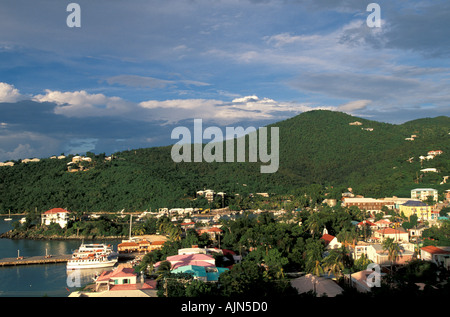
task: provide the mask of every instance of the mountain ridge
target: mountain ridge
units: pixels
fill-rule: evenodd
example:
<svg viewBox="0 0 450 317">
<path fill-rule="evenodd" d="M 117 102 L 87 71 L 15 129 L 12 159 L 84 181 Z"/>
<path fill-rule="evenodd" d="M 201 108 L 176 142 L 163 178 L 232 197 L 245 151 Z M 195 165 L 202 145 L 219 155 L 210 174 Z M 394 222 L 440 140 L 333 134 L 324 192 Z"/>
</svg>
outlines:
<svg viewBox="0 0 450 317">
<path fill-rule="evenodd" d="M 191 206 L 197 190 L 209 188 L 229 194 L 267 192 L 281 195 L 298 194 L 307 187 L 315 184 L 325 188 L 335 187 L 343 190 L 352 187 L 355 192 L 366 196 L 379 197 L 396 195 L 409 197 L 409 189 L 421 186 L 436 186 L 442 191 L 450 188 L 450 184 L 440 185 L 441 177 L 450 174 L 450 150 L 450 117 L 424 118 L 401 124 L 391 124 L 360 118 L 344 113 L 325 110 L 313 110 L 267 126 L 278 127 L 280 132 L 279 170 L 272 174 L 260 174 L 261 162 L 190 163 L 186 162 L 176 163 L 172 161 L 170 154 L 172 146 L 136 149 L 114 153 L 117 159 L 107 163 L 94 156 L 94 165 L 89 170 L 75 173 L 67 173 L 67 160 L 57 160 L 43 159 L 40 163 L 17 164 L 13 167 L 0 167 L 0 212 L 10 209 L 18 211 L 59 207 L 88 211 L 132 209 L 143 210 L 150 208 Z M 431 150 L 441 150 L 445 152 L 433 160 L 420 162 L 418 158 Z M 430 174 L 418 173 L 424 167 L 439 167 L 439 173 Z M 417 135 L 413 141 L 405 140 L 413 134 Z M 349 125 L 357 120 L 363 125 Z"/>
</svg>

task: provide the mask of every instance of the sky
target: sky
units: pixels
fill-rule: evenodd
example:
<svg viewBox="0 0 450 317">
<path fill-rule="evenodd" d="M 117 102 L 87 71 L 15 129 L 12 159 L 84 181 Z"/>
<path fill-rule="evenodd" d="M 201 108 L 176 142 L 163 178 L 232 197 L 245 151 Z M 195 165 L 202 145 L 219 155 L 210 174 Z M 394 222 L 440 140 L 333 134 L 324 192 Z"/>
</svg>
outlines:
<svg viewBox="0 0 450 317">
<path fill-rule="evenodd" d="M 173 129 L 180 126 L 193 127 L 193 119 L 202 119 L 204 127 L 258 127 L 290 118 L 303 112 L 318 109 L 341 111 L 363 118 L 397 124 L 418 118 L 450 115 L 450 1 L 418 1 L 404 0 L 377 1 L 379 11 L 367 10 L 371 1 L 357 0 L 163 0 L 80 0 L 74 1 L 48 0 L 0 0 L 0 161 L 90 152 L 111 154 L 118 151 L 174 144 L 178 140 L 170 138 Z M 79 15 L 72 20 L 73 10 L 66 10 L 71 2 L 79 5 Z M 380 27 L 371 25 L 376 12 L 380 14 Z M 68 16 L 71 20 L 79 22 L 80 26 L 69 27 Z"/>
</svg>

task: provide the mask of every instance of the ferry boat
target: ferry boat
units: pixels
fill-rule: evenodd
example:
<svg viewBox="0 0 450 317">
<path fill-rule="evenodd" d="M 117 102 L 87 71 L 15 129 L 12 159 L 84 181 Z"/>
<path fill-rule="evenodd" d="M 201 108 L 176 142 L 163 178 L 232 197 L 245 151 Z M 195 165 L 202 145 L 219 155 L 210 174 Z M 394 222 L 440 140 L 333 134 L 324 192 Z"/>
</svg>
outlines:
<svg viewBox="0 0 450 317">
<path fill-rule="evenodd" d="M 99 244 L 82 244 L 79 248 L 73 252 L 72 258 L 68 260 L 67 265 L 68 270 L 74 269 L 91 268 L 113 267 L 118 261 L 118 254 L 111 249 L 113 248 L 109 245 Z"/>
</svg>

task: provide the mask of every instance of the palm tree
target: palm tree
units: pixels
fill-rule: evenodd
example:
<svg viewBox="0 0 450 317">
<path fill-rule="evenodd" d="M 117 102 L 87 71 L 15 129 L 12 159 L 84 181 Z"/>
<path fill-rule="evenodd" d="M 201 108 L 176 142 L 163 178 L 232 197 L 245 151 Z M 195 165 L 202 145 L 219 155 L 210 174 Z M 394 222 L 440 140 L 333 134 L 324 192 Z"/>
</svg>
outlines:
<svg viewBox="0 0 450 317">
<path fill-rule="evenodd" d="M 181 229 L 179 226 L 173 226 L 170 231 L 169 234 L 169 241 L 173 242 L 176 241 L 180 241 L 181 239 L 182 230 Z"/>
<path fill-rule="evenodd" d="M 392 273 L 392 269 L 394 262 L 395 264 L 396 259 L 398 259 L 400 254 L 400 246 L 396 241 L 395 243 L 393 238 L 387 238 L 383 240 L 382 244 L 382 248 L 383 250 L 388 252 L 388 259 L 391 263 L 391 271 Z"/>
<path fill-rule="evenodd" d="M 156 272 L 158 275 L 157 280 L 160 280 L 168 276 L 171 270 L 172 266 L 170 262 L 166 260 L 161 262 L 156 271 Z"/>
<path fill-rule="evenodd" d="M 319 217 L 318 213 L 312 211 L 310 216 L 309 216 L 305 222 L 306 226 L 306 227 L 311 233 L 314 239 L 316 233 L 318 232 L 321 226 L 322 226 L 320 217 Z"/>
<path fill-rule="evenodd" d="M 338 251 L 339 250 L 331 250 L 328 256 L 323 259 L 323 265 L 324 270 L 328 273 L 332 273 L 336 278 L 339 278 L 342 274 L 343 269 L 344 271 L 345 265 L 345 259 L 346 255 L 345 250 L 343 247 L 342 250 Z"/>
<path fill-rule="evenodd" d="M 324 272 L 322 265 L 322 259 L 323 245 L 321 241 L 312 241 L 308 246 L 306 250 L 306 271 L 315 275 L 318 276 L 322 275 Z"/>
</svg>

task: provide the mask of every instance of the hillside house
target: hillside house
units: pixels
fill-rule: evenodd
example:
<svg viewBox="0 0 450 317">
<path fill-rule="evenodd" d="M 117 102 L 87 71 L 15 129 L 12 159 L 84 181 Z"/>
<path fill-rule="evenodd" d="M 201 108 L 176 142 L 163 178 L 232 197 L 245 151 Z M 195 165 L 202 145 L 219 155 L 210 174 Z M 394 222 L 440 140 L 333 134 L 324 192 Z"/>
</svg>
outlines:
<svg viewBox="0 0 450 317">
<path fill-rule="evenodd" d="M 368 259 L 377 264 L 384 266 L 391 265 L 391 262 L 388 258 L 388 252 L 382 249 L 382 243 L 373 243 L 371 244 L 360 242 L 354 247 L 353 257 L 355 260 L 360 258 L 363 253 Z M 410 243 L 400 243 L 400 251 L 398 259 L 395 260 L 395 264 L 405 264 L 413 258 L 414 250 L 414 245 Z"/>
<path fill-rule="evenodd" d="M 209 236 L 212 240 L 216 240 L 218 237 L 223 231 L 222 229 L 216 227 L 213 227 L 209 228 L 204 228 L 198 229 L 196 230 L 198 234 L 198 235 L 202 235 L 204 233 L 208 234 Z"/>
<path fill-rule="evenodd" d="M 111 271 L 106 271 L 102 272 L 100 276 L 96 280 L 96 292 L 105 291 L 120 291 L 120 297 L 126 297 L 126 291 L 147 290 L 156 290 L 156 280 L 148 280 L 141 276 L 138 280 L 138 275 L 134 271 L 133 267 L 129 264 L 119 264 L 118 267 Z"/>
<path fill-rule="evenodd" d="M 337 249 L 341 247 L 342 245 L 335 236 L 328 234 L 324 234 L 320 239 L 324 241 L 325 243 L 325 248 L 328 249 Z"/>
<path fill-rule="evenodd" d="M 376 213 L 380 212 L 383 207 L 385 206 L 390 209 L 394 209 L 394 204 L 392 201 L 381 199 L 368 198 L 348 197 L 343 197 L 341 206 L 346 207 L 356 206 L 361 210 L 365 210 L 371 213 Z"/>
<path fill-rule="evenodd" d="M 394 240 L 394 242 L 400 242 L 398 243 L 405 242 L 409 242 L 409 233 L 405 231 L 397 229 L 389 228 L 384 228 L 374 232 L 374 235 L 373 233 L 374 238 L 379 239 L 380 243 L 382 243 L 386 238 L 390 238 Z"/>
<path fill-rule="evenodd" d="M 441 150 L 437 150 L 433 151 L 430 151 L 426 154 L 436 156 L 436 155 L 440 155 L 444 152 Z"/>
<path fill-rule="evenodd" d="M 41 224 L 43 225 L 47 225 L 47 226 L 53 223 L 57 223 L 62 227 L 60 228 L 65 228 L 67 225 L 69 218 L 69 213 L 67 210 L 60 208 L 54 208 L 45 212 L 41 215 Z"/>
<path fill-rule="evenodd" d="M 408 219 L 411 215 L 415 215 L 417 216 L 419 220 L 433 220 L 437 219 L 436 213 L 433 212 L 432 207 L 421 201 L 407 201 L 407 202 L 401 205 L 399 211 L 404 214 L 404 216 L 408 217 Z"/>
<path fill-rule="evenodd" d="M 443 247 L 429 246 L 425 246 L 420 249 L 420 256 L 422 260 L 430 261 L 438 265 L 439 266 L 444 266 L 447 270 L 450 269 L 450 247 L 448 246 Z"/>
<path fill-rule="evenodd" d="M 427 200 L 428 196 L 432 196 L 434 201 L 438 201 L 438 190 L 431 188 L 417 188 L 411 190 L 411 197 L 412 199 Z"/>
</svg>

